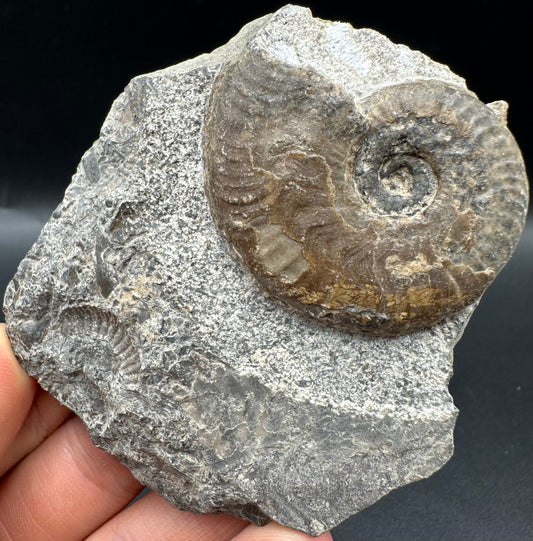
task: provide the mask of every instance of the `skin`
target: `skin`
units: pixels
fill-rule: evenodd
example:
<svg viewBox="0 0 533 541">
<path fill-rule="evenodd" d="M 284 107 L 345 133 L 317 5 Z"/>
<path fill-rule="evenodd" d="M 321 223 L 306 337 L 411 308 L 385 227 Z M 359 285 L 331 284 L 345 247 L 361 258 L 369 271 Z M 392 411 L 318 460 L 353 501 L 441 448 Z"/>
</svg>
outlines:
<svg viewBox="0 0 533 541">
<path fill-rule="evenodd" d="M 39 387 L 37 383 L 22 370 L 11 349 L 4 325 L 0 326 L 0 541 L 25 541 L 29 539 L 40 541 L 76 541 L 85 539 L 91 541 L 144 541 L 148 539 L 156 541 L 311 541 L 311 537 L 273 522 L 264 527 L 259 527 L 234 517 L 223 515 L 196 515 L 175 509 L 153 492 L 126 507 L 144 488 L 117 459 L 94 446 L 82 422 L 67 409 Z M 327 533 L 315 539 L 319 541 L 332 541 L 331 533 Z"/>
</svg>

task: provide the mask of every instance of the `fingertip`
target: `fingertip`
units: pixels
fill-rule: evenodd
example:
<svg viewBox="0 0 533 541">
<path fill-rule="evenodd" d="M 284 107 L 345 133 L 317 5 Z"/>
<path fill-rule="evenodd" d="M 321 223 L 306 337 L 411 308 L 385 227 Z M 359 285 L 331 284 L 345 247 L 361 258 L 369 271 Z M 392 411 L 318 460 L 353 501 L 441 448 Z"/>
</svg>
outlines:
<svg viewBox="0 0 533 541">
<path fill-rule="evenodd" d="M 233 541 L 333 541 L 331 533 L 327 532 L 317 537 L 312 537 L 301 531 L 294 530 L 275 522 L 271 522 L 265 526 L 250 525 L 235 537 Z"/>
<path fill-rule="evenodd" d="M 0 323 L 0 388 L 4 388 L 9 384 L 14 385 L 22 389 L 29 387 L 33 388 L 35 384 L 34 380 L 24 371 L 18 362 L 14 354 L 6 331 L 6 327 L 5 323 Z"/>
<path fill-rule="evenodd" d="M 116 515 L 90 536 L 86 541 L 108 541 L 112 539 L 127 539 L 131 541 L 143 541 L 147 539 L 156 539 L 160 541 L 174 541 L 178 539 L 182 541 L 232 541 L 237 533 L 247 527 L 248 523 L 235 517 L 222 514 L 209 514 L 199 515 L 179 510 L 173 507 L 161 497 L 152 492 Z"/>
<path fill-rule="evenodd" d="M 9 505 L 0 505 L 0 533 L 3 525 L 11 535 L 10 539 L 25 540 L 43 539 L 42 534 L 46 533 L 46 539 L 66 541 L 76 541 L 87 538 L 92 532 L 124 508 L 140 491 L 142 486 L 117 459 L 93 445 L 86 429 L 79 419 L 73 417 L 64 423 L 37 448 L 13 468 L 0 485 L 0 502 L 9 502 Z"/>
<path fill-rule="evenodd" d="M 0 440 L 0 458 L 8 447 L 20 428 L 31 406 L 36 387 L 36 383 L 20 366 L 12 350 L 6 331 L 5 324 L 0 324 L 0 432 L 3 436 Z"/>
<path fill-rule="evenodd" d="M 36 448 L 66 420 L 71 414 L 70 410 L 63 405 L 40 387 L 36 386 L 31 407 L 9 448 L 0 461 L 0 477 Z"/>
</svg>

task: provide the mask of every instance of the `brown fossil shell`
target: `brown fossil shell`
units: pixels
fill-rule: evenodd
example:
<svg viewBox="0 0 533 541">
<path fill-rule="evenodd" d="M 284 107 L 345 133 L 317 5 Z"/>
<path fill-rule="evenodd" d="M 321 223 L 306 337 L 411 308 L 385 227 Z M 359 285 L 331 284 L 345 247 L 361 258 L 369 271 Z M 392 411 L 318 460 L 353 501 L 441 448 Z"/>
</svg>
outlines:
<svg viewBox="0 0 533 541">
<path fill-rule="evenodd" d="M 235 253 L 269 294 L 307 315 L 344 329 L 388 335 L 410 332 L 435 324 L 477 300 L 511 255 L 522 231 L 527 199 L 527 181 L 520 149 L 500 118 L 470 92 L 437 80 L 418 80 L 383 88 L 357 102 L 345 91 L 312 70 L 281 64 L 260 51 L 250 51 L 239 61 L 225 68 L 217 79 L 206 122 L 206 190 L 213 217 Z"/>
</svg>

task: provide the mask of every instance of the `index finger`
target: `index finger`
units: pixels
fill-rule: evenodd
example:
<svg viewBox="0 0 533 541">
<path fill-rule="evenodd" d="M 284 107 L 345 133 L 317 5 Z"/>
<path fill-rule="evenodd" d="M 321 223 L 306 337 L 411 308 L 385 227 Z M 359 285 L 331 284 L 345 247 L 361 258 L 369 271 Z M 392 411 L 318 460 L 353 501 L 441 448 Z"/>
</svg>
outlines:
<svg viewBox="0 0 533 541">
<path fill-rule="evenodd" d="M 0 458 L 5 454 L 18 432 L 31 407 L 36 387 L 35 381 L 26 374 L 17 361 L 11 347 L 4 324 L 0 324 L 0 441 Z"/>
</svg>

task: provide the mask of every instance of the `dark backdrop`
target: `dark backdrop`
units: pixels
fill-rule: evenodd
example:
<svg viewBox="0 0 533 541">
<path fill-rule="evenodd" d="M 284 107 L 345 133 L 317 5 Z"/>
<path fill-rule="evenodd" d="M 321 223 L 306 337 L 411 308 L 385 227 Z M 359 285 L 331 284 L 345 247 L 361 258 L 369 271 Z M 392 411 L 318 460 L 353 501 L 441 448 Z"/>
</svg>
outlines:
<svg viewBox="0 0 533 541">
<path fill-rule="evenodd" d="M 167 66 L 208 51 L 226 42 L 246 22 L 279 8 L 284 2 L 209 2 L 202 0 L 179 2 L 91 1 L 42 1 L 1 0 L 0 9 L 0 298 L 18 263 L 61 196 L 83 152 L 91 145 L 113 100 L 133 76 Z M 456 430 L 456 453 L 450 462 L 430 479 L 399 489 L 333 531 L 336 541 L 376 540 L 517 541 L 533 539 L 533 308 L 533 226 L 530 222 L 516 255 L 488 291 L 455 351 L 455 373 L 450 388 L 460 412 Z M 522 1 L 395 1 L 337 2 L 329 0 L 308 3 L 316 16 L 350 22 L 357 27 L 368 26 L 385 34 L 391 39 L 422 51 L 466 78 L 470 88 L 485 102 L 504 98 L 510 103 L 509 124 L 531 166 L 533 140 L 529 133 L 532 120 L 530 101 L 533 39 L 533 26 Z"/>
</svg>

